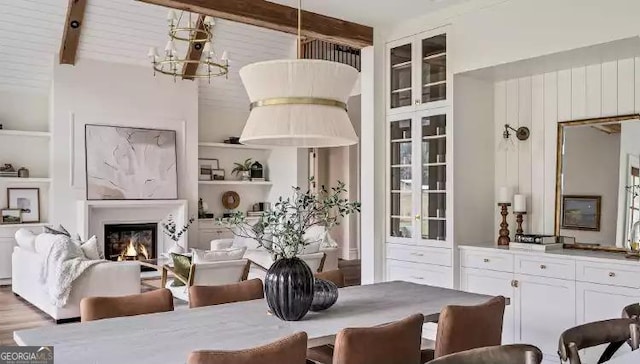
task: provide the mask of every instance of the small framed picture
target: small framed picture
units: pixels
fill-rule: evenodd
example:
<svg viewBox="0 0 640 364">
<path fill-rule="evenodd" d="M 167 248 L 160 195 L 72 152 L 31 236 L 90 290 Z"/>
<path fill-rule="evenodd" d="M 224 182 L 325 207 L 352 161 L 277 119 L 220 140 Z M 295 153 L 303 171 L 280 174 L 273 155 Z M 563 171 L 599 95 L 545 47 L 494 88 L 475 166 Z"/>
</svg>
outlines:
<svg viewBox="0 0 640 364">
<path fill-rule="evenodd" d="M 601 196 L 590 196 L 564 195 L 562 198 L 562 222 L 561 229 L 600 231 L 601 205 Z"/>
<path fill-rule="evenodd" d="M 199 181 L 212 181 L 212 171 L 219 169 L 219 161 L 216 159 L 199 158 Z"/>
<path fill-rule="evenodd" d="M 223 169 L 213 169 L 212 172 L 212 179 L 216 181 L 226 180 L 225 179 L 225 170 Z"/>
<path fill-rule="evenodd" d="M 40 197 L 39 188 L 8 188 L 7 193 L 8 205 L 9 209 L 17 209 L 21 210 L 22 223 L 35 223 L 40 222 Z"/>
<path fill-rule="evenodd" d="M 0 224 L 18 224 L 22 223 L 22 211 L 19 209 L 2 209 L 0 212 L 1 217 L 0 218 Z"/>
</svg>

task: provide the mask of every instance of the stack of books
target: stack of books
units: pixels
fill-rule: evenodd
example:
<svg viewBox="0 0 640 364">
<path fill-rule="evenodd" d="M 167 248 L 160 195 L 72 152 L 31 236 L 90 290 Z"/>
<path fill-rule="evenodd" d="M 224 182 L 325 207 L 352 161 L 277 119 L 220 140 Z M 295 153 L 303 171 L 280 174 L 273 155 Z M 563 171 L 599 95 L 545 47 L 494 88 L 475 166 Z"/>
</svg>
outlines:
<svg viewBox="0 0 640 364">
<path fill-rule="evenodd" d="M 261 217 L 263 213 L 263 211 L 248 211 L 247 213 L 247 217 Z"/>
<path fill-rule="evenodd" d="M 0 171 L 0 177 L 18 177 L 18 172 L 16 171 Z"/>
<path fill-rule="evenodd" d="M 509 243 L 509 248 L 512 249 L 522 250 L 537 251 L 542 252 L 559 249 L 562 249 L 563 245 L 560 241 L 559 243 L 556 236 L 548 235 L 525 234 L 521 235 L 516 235 L 515 241 Z"/>
</svg>

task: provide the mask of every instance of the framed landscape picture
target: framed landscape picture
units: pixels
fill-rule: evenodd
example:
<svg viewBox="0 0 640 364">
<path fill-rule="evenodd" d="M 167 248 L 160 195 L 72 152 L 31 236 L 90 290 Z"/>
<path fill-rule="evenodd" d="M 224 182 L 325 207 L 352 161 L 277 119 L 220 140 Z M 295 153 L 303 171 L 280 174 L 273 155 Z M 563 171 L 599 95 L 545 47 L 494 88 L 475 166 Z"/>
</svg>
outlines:
<svg viewBox="0 0 640 364">
<path fill-rule="evenodd" d="M 600 231 L 601 205 L 601 196 L 590 196 L 564 195 L 562 199 L 562 221 L 561 228 L 564 229 L 581 230 Z"/>
<path fill-rule="evenodd" d="M 21 223 L 35 223 L 40 222 L 40 192 L 39 188 L 8 188 L 7 193 L 8 205 L 9 209 L 17 209 L 21 211 Z"/>
<path fill-rule="evenodd" d="M 0 210 L 0 224 L 18 224 L 22 223 L 21 215 L 22 213 L 20 209 L 4 209 Z"/>
<path fill-rule="evenodd" d="M 177 199 L 178 195 L 176 137 L 176 132 L 172 130 L 149 129 L 89 124 L 85 126 L 86 166 L 86 191 L 88 200 L 150 200 Z"/>
</svg>

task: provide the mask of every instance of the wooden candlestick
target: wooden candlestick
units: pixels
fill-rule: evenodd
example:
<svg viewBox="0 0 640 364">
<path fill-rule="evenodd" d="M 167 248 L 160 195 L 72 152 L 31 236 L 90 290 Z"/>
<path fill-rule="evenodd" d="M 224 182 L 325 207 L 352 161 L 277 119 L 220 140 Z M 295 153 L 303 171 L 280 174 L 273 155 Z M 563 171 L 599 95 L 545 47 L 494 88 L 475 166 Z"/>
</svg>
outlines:
<svg viewBox="0 0 640 364">
<path fill-rule="evenodd" d="M 510 241 L 507 218 L 508 214 L 508 207 L 511 206 L 511 203 L 497 203 L 501 208 L 502 221 L 500 224 L 499 237 L 497 242 L 498 246 L 508 246 Z"/>
<path fill-rule="evenodd" d="M 522 235 L 523 233 L 522 225 L 523 221 L 523 215 L 526 215 L 526 212 L 515 212 L 516 216 L 517 227 L 516 231 L 516 235 Z"/>
</svg>

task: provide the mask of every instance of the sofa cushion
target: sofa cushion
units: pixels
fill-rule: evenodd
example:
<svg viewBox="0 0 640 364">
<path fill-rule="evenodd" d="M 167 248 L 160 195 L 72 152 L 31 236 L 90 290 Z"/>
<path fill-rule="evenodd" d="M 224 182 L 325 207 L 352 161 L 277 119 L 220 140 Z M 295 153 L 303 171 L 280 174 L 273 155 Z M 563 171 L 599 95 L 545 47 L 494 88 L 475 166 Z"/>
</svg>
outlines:
<svg viewBox="0 0 640 364">
<path fill-rule="evenodd" d="M 238 260 L 242 259 L 247 249 L 246 247 L 239 247 L 237 248 L 232 248 L 217 250 L 205 251 L 207 250 L 192 249 L 193 253 L 193 263 L 197 264 L 202 263 L 208 263 L 212 262 L 225 261 Z"/>
<path fill-rule="evenodd" d="M 301 255 L 306 254 L 311 254 L 318 253 L 320 250 L 321 242 L 317 241 L 316 242 L 312 242 L 306 245 L 299 254 Z"/>
<path fill-rule="evenodd" d="M 337 243 L 331 236 L 325 226 L 316 225 L 311 227 L 306 231 L 304 235 L 304 239 L 308 242 L 320 242 L 320 248 L 338 247 Z"/>
<path fill-rule="evenodd" d="M 233 239 L 232 246 L 235 247 L 245 247 L 246 249 L 253 250 L 261 248 L 259 243 L 256 239 L 238 236 L 239 235 L 235 235 Z"/>
<path fill-rule="evenodd" d="M 18 246 L 28 251 L 35 252 L 35 242 L 37 235 L 31 231 L 27 229 L 22 228 L 15 232 L 15 239 Z"/>
<path fill-rule="evenodd" d="M 234 242 L 234 239 L 215 239 L 217 240 L 212 240 L 210 243 L 211 250 L 218 250 L 227 249 L 231 248 Z"/>
<path fill-rule="evenodd" d="M 80 246 L 86 258 L 90 260 L 98 260 L 102 259 L 99 251 L 97 242 L 97 238 L 95 235 L 85 242 L 81 242 Z"/>
</svg>

